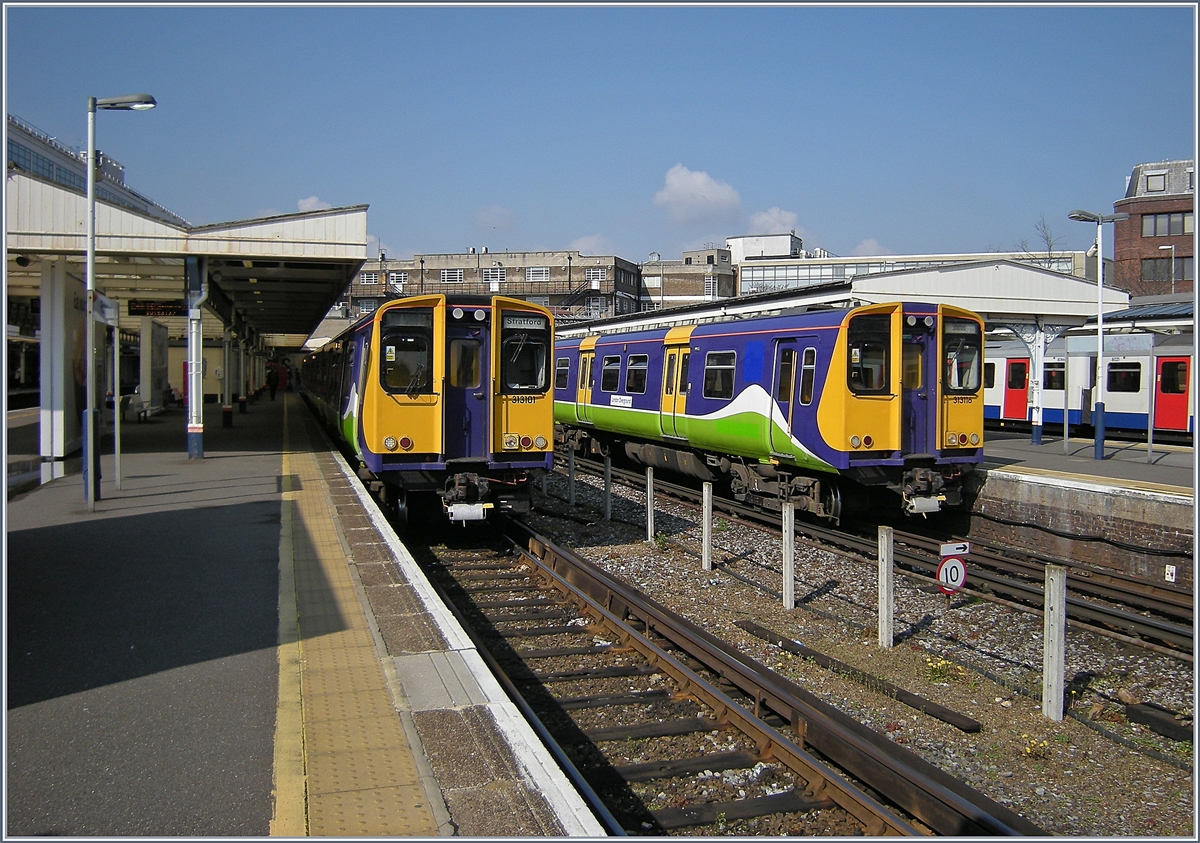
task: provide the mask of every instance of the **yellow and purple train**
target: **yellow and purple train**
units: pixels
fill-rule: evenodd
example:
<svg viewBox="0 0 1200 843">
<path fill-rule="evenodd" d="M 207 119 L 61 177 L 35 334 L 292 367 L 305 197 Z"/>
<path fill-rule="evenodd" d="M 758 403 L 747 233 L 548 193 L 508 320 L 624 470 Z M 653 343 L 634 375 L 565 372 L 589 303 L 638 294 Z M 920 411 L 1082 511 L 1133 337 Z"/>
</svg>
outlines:
<svg viewBox="0 0 1200 843">
<path fill-rule="evenodd" d="M 548 369 L 554 334 L 551 312 L 535 304 L 507 297 L 424 295 L 387 302 L 305 359 L 301 371 L 301 389 L 322 419 L 358 461 L 359 475 L 379 483 L 384 502 L 404 521 L 419 500 L 440 501 L 445 516 L 452 522 L 480 521 L 493 512 L 520 512 L 529 510 L 531 475 L 553 468 L 553 404 Z"/>
<path fill-rule="evenodd" d="M 884 490 L 886 505 L 910 514 L 933 512 L 962 503 L 964 480 L 983 459 L 983 324 L 978 314 L 948 305 L 898 302 L 841 309 L 818 309 L 625 332 L 560 337 L 554 346 L 556 439 L 577 450 L 622 455 L 632 461 L 713 482 L 723 482 L 737 499 L 778 511 L 785 499 L 818 517 L 836 521 L 847 504 L 863 504 L 871 490 Z"/>
</svg>

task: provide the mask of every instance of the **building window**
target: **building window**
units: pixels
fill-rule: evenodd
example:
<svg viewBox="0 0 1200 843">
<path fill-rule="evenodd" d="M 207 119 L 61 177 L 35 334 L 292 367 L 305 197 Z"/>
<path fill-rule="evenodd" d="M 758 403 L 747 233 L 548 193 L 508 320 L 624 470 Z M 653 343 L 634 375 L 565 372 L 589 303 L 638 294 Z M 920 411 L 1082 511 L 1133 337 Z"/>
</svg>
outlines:
<svg viewBox="0 0 1200 843">
<path fill-rule="evenodd" d="M 704 295 L 705 299 L 712 300 L 718 297 L 717 277 L 710 275 L 706 275 L 704 279 Z"/>
<path fill-rule="evenodd" d="M 1178 236 L 1189 235 L 1193 234 L 1194 221 L 1193 212 L 1184 212 L 1180 213 L 1158 214 L 1147 214 L 1142 216 L 1142 237 L 1165 236 Z"/>
<path fill-rule="evenodd" d="M 457 269 L 444 269 L 440 270 L 440 279 L 442 283 L 463 283 L 463 269 L 459 268 Z"/>
<path fill-rule="evenodd" d="M 391 284 L 396 284 L 401 285 L 408 282 L 408 272 L 402 271 L 388 271 L 388 282 Z"/>
<path fill-rule="evenodd" d="M 1165 192 L 1167 184 L 1167 173 L 1148 173 L 1146 176 L 1146 190 L 1151 193 L 1156 192 Z"/>
<path fill-rule="evenodd" d="M 585 310 L 587 318 L 599 318 L 605 315 L 607 310 L 605 297 L 601 296 L 589 296 L 586 300 Z"/>
<path fill-rule="evenodd" d="M 483 279 L 484 283 L 497 283 L 506 281 L 506 267 L 501 266 L 497 267 L 489 267 L 483 269 Z"/>
<path fill-rule="evenodd" d="M 607 281 L 607 267 L 589 267 L 585 269 L 585 281 Z"/>
<path fill-rule="evenodd" d="M 691 265 L 692 263 L 692 258 L 687 256 L 684 260 L 685 265 Z"/>
<path fill-rule="evenodd" d="M 1171 260 L 1168 256 L 1164 258 L 1141 259 L 1141 280 L 1158 282 L 1181 281 L 1193 281 L 1193 257 L 1179 257 L 1175 258 L 1174 273 L 1172 274 Z"/>
<path fill-rule="evenodd" d="M 709 254 L 706 258 L 706 264 L 709 265 L 714 265 L 715 261 L 714 260 L 714 256 Z"/>
<path fill-rule="evenodd" d="M 378 272 L 361 272 L 359 279 L 359 283 L 364 284 L 378 284 L 380 276 Z"/>
<path fill-rule="evenodd" d="M 546 266 L 538 267 L 525 267 L 525 281 L 532 283 L 542 283 L 550 281 L 550 268 Z"/>
<path fill-rule="evenodd" d="M 550 307 L 550 296 L 529 296 L 525 298 L 529 303 L 546 307 Z"/>
</svg>

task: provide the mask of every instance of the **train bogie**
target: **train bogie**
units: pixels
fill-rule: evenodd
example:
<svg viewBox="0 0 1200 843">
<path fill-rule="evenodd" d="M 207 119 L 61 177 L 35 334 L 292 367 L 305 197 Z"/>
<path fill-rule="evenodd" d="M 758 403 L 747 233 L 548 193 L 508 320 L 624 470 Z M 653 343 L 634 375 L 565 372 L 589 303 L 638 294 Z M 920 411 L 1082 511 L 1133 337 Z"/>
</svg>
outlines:
<svg viewBox="0 0 1200 843">
<path fill-rule="evenodd" d="M 305 366 L 312 371 L 312 397 L 322 416 L 334 418 L 334 430 L 361 463 L 359 472 L 379 482 L 402 514 L 413 494 L 437 495 L 450 521 L 482 520 L 492 511 L 528 511 L 530 472 L 549 470 L 553 463 L 553 405 L 548 370 L 553 324 L 548 310 L 524 301 L 502 297 L 449 297 L 431 294 L 389 302 L 312 357 Z"/>
<path fill-rule="evenodd" d="M 704 480 L 726 481 L 735 497 L 775 510 L 787 499 L 819 517 L 839 518 L 846 488 L 882 487 L 896 493 L 906 512 L 930 512 L 961 501 L 962 479 L 982 457 L 982 325 L 973 313 L 946 306 L 891 303 L 844 310 L 820 310 L 562 340 L 556 344 L 555 411 L 562 441 L 604 452 L 617 449 L 638 463 L 664 467 Z"/>
</svg>

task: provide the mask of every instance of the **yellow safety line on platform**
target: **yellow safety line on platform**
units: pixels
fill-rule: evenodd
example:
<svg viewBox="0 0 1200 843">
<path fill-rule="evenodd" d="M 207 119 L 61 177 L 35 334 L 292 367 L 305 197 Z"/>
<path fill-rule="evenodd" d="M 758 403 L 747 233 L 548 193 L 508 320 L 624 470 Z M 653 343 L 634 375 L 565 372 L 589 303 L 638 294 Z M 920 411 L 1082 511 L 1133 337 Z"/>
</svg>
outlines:
<svg viewBox="0 0 1200 843">
<path fill-rule="evenodd" d="M 282 493 L 279 553 L 280 563 L 278 601 L 279 623 L 278 655 L 279 675 L 274 751 L 271 835 L 292 837 L 307 836 L 306 794 L 300 651 L 295 581 L 293 527 L 296 490 L 287 490 Z M 284 445 L 282 459 L 281 476 L 288 477 L 291 473 L 286 400 L 284 406 Z"/>
<path fill-rule="evenodd" d="M 283 477 L 295 485 L 283 490 L 284 519 L 281 526 L 281 615 L 280 696 L 276 735 L 285 745 L 276 745 L 275 800 L 271 834 L 322 836 L 438 836 L 439 829 L 392 698 L 354 581 L 347 566 L 348 547 L 341 535 L 329 489 L 315 453 L 292 447 L 285 395 Z M 294 647 L 287 647 L 282 619 L 286 611 L 295 618 Z M 291 604 L 285 607 L 283 568 L 291 568 Z"/>
</svg>

